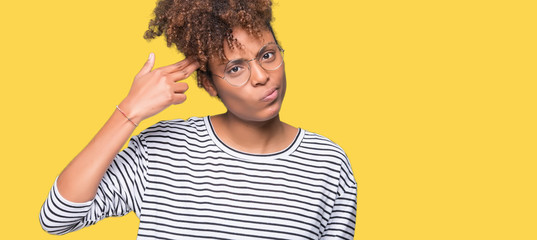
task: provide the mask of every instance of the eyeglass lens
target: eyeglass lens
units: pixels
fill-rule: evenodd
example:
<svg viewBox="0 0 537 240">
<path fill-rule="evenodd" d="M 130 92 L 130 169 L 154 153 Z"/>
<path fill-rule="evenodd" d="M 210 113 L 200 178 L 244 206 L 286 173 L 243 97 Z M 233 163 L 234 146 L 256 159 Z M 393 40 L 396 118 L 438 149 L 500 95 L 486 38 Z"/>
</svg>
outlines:
<svg viewBox="0 0 537 240">
<path fill-rule="evenodd" d="M 245 83 L 249 79 L 250 75 L 250 68 L 248 60 L 241 59 L 237 59 L 229 62 L 226 66 L 224 73 L 224 77 L 230 84 L 235 85 L 241 85 Z M 277 69 L 282 64 L 283 60 L 283 54 L 277 44 L 271 43 L 261 49 L 257 55 L 256 59 L 262 68 L 269 71 Z"/>
</svg>

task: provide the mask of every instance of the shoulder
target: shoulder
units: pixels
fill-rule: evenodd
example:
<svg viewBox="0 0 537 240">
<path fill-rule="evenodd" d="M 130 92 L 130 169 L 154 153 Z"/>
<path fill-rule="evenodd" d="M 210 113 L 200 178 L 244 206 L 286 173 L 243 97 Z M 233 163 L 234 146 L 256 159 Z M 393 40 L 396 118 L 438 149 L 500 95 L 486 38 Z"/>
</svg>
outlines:
<svg viewBox="0 0 537 240">
<path fill-rule="evenodd" d="M 301 145 L 298 150 L 306 154 L 314 156 L 319 159 L 328 160 L 336 164 L 340 174 L 345 176 L 349 182 L 353 182 L 355 185 L 351 164 L 344 150 L 340 146 L 330 139 L 322 135 L 304 130 L 304 136 Z"/>
<path fill-rule="evenodd" d="M 149 138 L 174 137 L 185 136 L 191 138 L 207 137 L 207 130 L 204 118 L 198 117 L 192 117 L 186 120 L 183 119 L 165 120 L 158 122 L 155 124 L 142 131 L 139 135 L 140 136 L 146 139 Z"/>
<path fill-rule="evenodd" d="M 341 160 L 347 159 L 348 162 L 347 156 L 343 149 L 340 146 L 330 139 L 324 136 L 317 133 L 311 132 L 303 129 L 304 133 L 304 137 L 303 137 L 301 146 L 302 146 L 306 149 L 317 150 L 321 150 L 333 152 L 334 154 L 338 155 Z"/>
</svg>

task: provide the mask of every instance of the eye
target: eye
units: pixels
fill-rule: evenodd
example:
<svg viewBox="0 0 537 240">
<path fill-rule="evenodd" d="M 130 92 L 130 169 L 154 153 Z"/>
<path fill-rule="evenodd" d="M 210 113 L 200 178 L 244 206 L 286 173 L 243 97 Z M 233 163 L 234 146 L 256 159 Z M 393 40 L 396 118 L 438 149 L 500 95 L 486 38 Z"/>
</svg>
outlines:
<svg viewBox="0 0 537 240">
<path fill-rule="evenodd" d="M 265 52 L 262 56 L 262 60 L 269 60 L 273 58 L 274 58 L 274 52 Z"/>
<path fill-rule="evenodd" d="M 233 76 L 241 73 L 242 71 L 243 73 L 244 67 L 240 65 L 233 65 L 227 68 L 225 73 L 230 76 Z"/>
<path fill-rule="evenodd" d="M 229 71 L 231 73 L 235 73 L 239 71 L 240 67 L 236 66 L 232 67 Z"/>
</svg>

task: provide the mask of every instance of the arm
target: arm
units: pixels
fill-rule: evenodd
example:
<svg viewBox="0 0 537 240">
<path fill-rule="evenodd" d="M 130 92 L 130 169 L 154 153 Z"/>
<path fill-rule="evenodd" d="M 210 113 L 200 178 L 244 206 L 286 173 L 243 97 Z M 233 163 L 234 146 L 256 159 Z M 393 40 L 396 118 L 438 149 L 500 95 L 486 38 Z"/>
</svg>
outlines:
<svg viewBox="0 0 537 240">
<path fill-rule="evenodd" d="M 142 196 L 145 188 L 147 153 L 144 147 L 144 136 L 141 134 L 133 137 L 129 143 L 128 147 L 118 154 L 114 159 L 101 180 L 97 188 L 95 197 L 91 200 L 83 203 L 73 202 L 64 198 L 58 191 L 57 182 L 56 180 L 46 200 L 41 209 L 39 219 L 43 229 L 52 234 L 63 234 L 77 230 L 89 225 L 91 225 L 108 216 L 122 216 L 133 210 L 139 215 Z"/>
<path fill-rule="evenodd" d="M 328 223 L 321 237 L 321 240 L 338 239 L 345 239 L 349 240 L 354 238 L 356 214 L 357 194 L 357 185 L 352 172 L 348 159 L 345 158 L 340 171 L 340 178 L 337 193 L 337 197 L 335 200 Z"/>
<path fill-rule="evenodd" d="M 85 202 L 93 199 L 100 181 L 111 162 L 132 133 L 135 127 L 125 116 L 116 109 L 110 118 L 90 142 L 69 164 L 58 177 L 57 182 L 58 191 L 67 199 L 74 202 Z M 186 98 L 184 92 L 189 88 L 185 82 L 176 82 L 187 78 L 199 65 L 191 60 L 187 59 L 171 65 L 151 71 L 154 64 L 154 57 L 152 53 L 140 72 L 136 76 L 128 96 L 121 102 L 119 106 L 127 116 L 131 118 L 133 122 L 138 123 L 144 119 L 156 114 L 172 104 L 181 104 Z"/>
<path fill-rule="evenodd" d="M 82 213 L 88 211 L 90 203 L 98 197 L 105 175 L 116 155 L 132 133 L 135 127 L 123 114 L 116 109 L 110 118 L 92 140 L 68 165 L 58 177 L 47 200 L 43 206 L 45 208 L 50 199 L 62 200 L 66 205 L 65 211 L 74 214 L 69 218 L 83 218 Z M 174 64 L 153 70 L 154 57 L 152 53 L 141 70 L 136 76 L 128 95 L 119 105 L 122 110 L 133 122 L 138 123 L 145 119 L 158 113 L 172 104 L 179 104 L 185 101 L 186 97 L 184 93 L 189 87 L 185 82 L 177 82 L 185 79 L 198 68 L 199 64 L 191 59 L 186 59 Z M 42 211 L 42 214 L 52 217 L 60 215 L 62 210 L 50 208 L 49 211 Z M 105 206 L 99 206 L 102 210 Z"/>
</svg>

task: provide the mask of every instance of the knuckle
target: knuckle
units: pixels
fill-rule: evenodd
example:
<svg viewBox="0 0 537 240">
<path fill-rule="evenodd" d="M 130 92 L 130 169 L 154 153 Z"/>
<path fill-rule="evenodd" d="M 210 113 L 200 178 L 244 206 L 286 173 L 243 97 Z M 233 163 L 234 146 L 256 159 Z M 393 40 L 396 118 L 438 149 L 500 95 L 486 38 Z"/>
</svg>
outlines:
<svg viewBox="0 0 537 240">
<path fill-rule="evenodd" d="M 183 69 L 183 70 L 180 71 L 181 77 L 183 78 L 187 78 L 189 75 L 187 71 Z"/>
<path fill-rule="evenodd" d="M 159 69 L 154 70 L 154 73 L 159 76 L 163 75 L 163 70 L 159 68 Z"/>
<path fill-rule="evenodd" d="M 178 83 L 181 90 L 184 91 L 188 90 L 189 87 L 187 83 L 181 82 L 179 83 Z"/>
<path fill-rule="evenodd" d="M 180 61 L 175 64 L 177 68 L 178 67 L 183 67 L 185 65 L 186 61 L 182 60 L 183 61 Z"/>
<path fill-rule="evenodd" d="M 169 92 L 167 92 L 165 96 L 165 101 L 168 103 L 173 103 L 173 94 Z"/>
<path fill-rule="evenodd" d="M 164 84 L 163 86 L 163 90 L 167 93 L 173 92 L 173 91 L 172 87 L 168 84 Z"/>
</svg>

